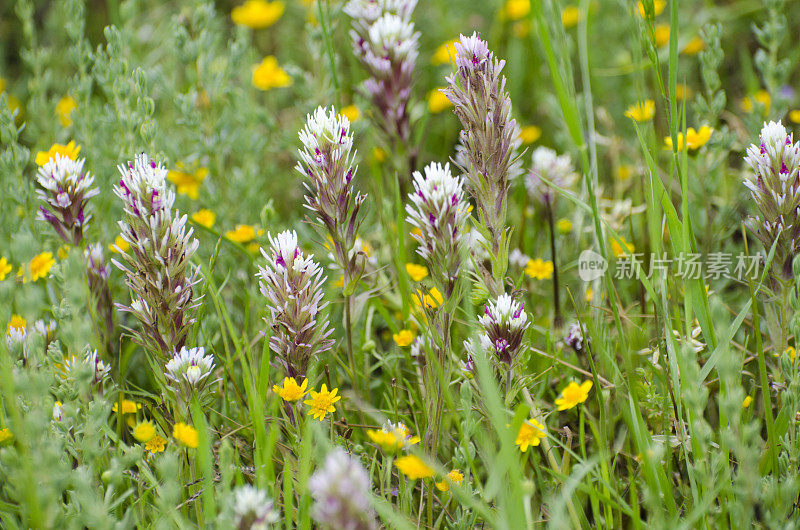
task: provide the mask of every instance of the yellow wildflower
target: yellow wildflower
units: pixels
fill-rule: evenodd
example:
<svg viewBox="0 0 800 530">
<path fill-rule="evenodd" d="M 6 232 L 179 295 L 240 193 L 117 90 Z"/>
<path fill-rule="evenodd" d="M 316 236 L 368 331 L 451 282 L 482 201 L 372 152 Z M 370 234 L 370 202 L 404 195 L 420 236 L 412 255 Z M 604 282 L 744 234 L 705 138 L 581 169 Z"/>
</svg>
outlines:
<svg viewBox="0 0 800 530">
<path fill-rule="evenodd" d="M 698 36 L 694 36 L 684 47 L 682 51 L 685 54 L 690 55 L 694 55 L 698 53 L 704 49 L 705 45 L 703 39 Z"/>
<path fill-rule="evenodd" d="M 698 149 L 707 143 L 713 133 L 713 129 L 705 125 L 696 130 L 690 126 L 686 132 L 686 147 L 690 150 L 694 150 Z M 677 138 L 677 151 L 682 151 L 684 146 L 684 136 L 682 132 L 679 132 Z M 665 148 L 671 150 L 673 146 L 672 139 L 671 137 L 665 137 Z"/>
<path fill-rule="evenodd" d="M 790 364 L 794 364 L 795 360 L 797 357 L 797 350 L 792 346 L 787 346 L 783 353 L 789 356 Z"/>
<path fill-rule="evenodd" d="M 592 380 L 587 380 L 580 384 L 580 385 L 573 381 L 568 384 L 561 392 L 561 396 L 554 401 L 560 411 L 570 409 L 581 403 L 585 402 L 593 385 Z"/>
<path fill-rule="evenodd" d="M 8 273 L 12 271 L 13 267 L 11 265 L 5 257 L 0 257 L 0 281 L 4 281 Z"/>
<path fill-rule="evenodd" d="M 178 441 L 184 445 L 191 448 L 197 448 L 199 444 L 198 432 L 195 428 L 183 422 L 179 422 L 174 425 L 173 433 L 173 437 Z"/>
<path fill-rule="evenodd" d="M 666 5 L 666 0 L 653 0 L 653 8 L 652 17 L 660 15 L 663 11 Z M 638 9 L 639 15 L 643 18 L 648 18 L 648 14 L 646 7 L 642 1 L 638 1 Z M 647 6 L 649 8 L 649 1 Z"/>
<path fill-rule="evenodd" d="M 191 219 L 198 224 L 207 228 L 212 228 L 215 222 L 216 218 L 216 214 L 212 211 L 208 209 L 202 209 L 192 214 Z"/>
<path fill-rule="evenodd" d="M 175 185 L 178 193 L 186 195 L 192 199 L 197 199 L 200 186 L 209 174 L 209 169 L 202 167 L 190 172 L 183 164 L 179 162 L 176 170 L 170 170 L 167 174 L 167 179 Z"/>
<path fill-rule="evenodd" d="M 48 151 L 39 151 L 36 156 L 35 161 L 38 166 L 43 166 L 58 155 L 65 156 L 73 160 L 76 159 L 81 149 L 81 146 L 76 146 L 75 141 L 70 141 L 68 144 L 64 145 L 56 143 L 53 144 Z"/>
<path fill-rule="evenodd" d="M 566 218 L 562 218 L 557 221 L 555 226 L 560 233 L 565 234 L 572 232 L 572 224 L 570 220 Z"/>
<path fill-rule="evenodd" d="M 618 180 L 624 181 L 630 178 L 634 170 L 634 166 L 623 164 L 618 167 L 616 172 Z"/>
<path fill-rule="evenodd" d="M 450 487 L 450 482 L 452 482 L 460 485 L 464 479 L 464 475 L 456 468 L 448 473 L 446 479 L 436 483 L 436 487 L 441 491 L 445 492 L 449 491 Z"/>
<path fill-rule="evenodd" d="M 23 332 L 26 330 L 27 322 L 24 318 L 19 315 L 13 314 L 11 318 L 7 325 L 7 334 L 10 335 L 12 329 L 16 329 L 19 332 Z"/>
<path fill-rule="evenodd" d="M 397 459 L 394 465 L 405 475 L 412 480 L 428 478 L 432 477 L 434 474 L 434 470 L 419 458 L 415 455 L 407 455 Z"/>
<path fill-rule="evenodd" d="M 530 277 L 539 280 L 551 279 L 554 271 L 554 266 L 552 261 L 544 261 L 540 258 L 528 260 L 524 273 Z"/>
<path fill-rule="evenodd" d="M 752 396 L 749 395 L 745 397 L 742 403 L 742 408 L 746 409 L 747 408 L 750 406 L 753 400 Z"/>
<path fill-rule="evenodd" d="M 682 83 L 677 83 L 676 88 L 675 95 L 676 101 L 681 101 L 691 96 L 692 92 L 691 88 Z"/>
<path fill-rule="evenodd" d="M 515 444 L 519 446 L 521 452 L 526 452 L 530 446 L 535 447 L 539 445 L 542 439 L 546 437 L 545 430 L 545 426 L 535 419 L 533 418 L 523 422 L 518 432 L 515 442 Z"/>
<path fill-rule="evenodd" d="M 742 109 L 746 112 L 752 112 L 755 108 L 755 103 L 760 103 L 765 115 L 769 112 L 771 105 L 771 98 L 769 94 L 766 90 L 761 89 L 751 96 L 743 98 L 740 103 Z"/>
<path fill-rule="evenodd" d="M 61 98 L 56 105 L 55 111 L 58 119 L 63 127 L 69 127 L 72 123 L 71 115 L 77 104 L 75 99 L 68 95 Z"/>
<path fill-rule="evenodd" d="M 134 438 L 138 441 L 144 443 L 148 442 L 155 436 L 156 432 L 155 425 L 150 421 L 145 421 L 137 423 L 133 429 L 132 433 Z"/>
<path fill-rule="evenodd" d="M 404 424 L 401 423 L 391 430 L 386 430 L 386 428 L 379 430 L 367 430 L 367 434 L 371 441 L 382 448 L 384 452 L 391 453 L 403 448 L 417 444 L 421 439 L 417 436 L 412 436 L 410 432 Z"/>
<path fill-rule="evenodd" d="M 69 253 L 71 247 L 68 245 L 62 245 L 57 251 L 57 257 L 62 260 L 66 259 L 68 257 Z"/>
<path fill-rule="evenodd" d="M 1 429 L 0 430 L 0 444 L 4 443 L 7 441 L 11 440 L 13 437 L 13 435 L 9 428 L 3 428 Z"/>
<path fill-rule="evenodd" d="M 411 263 L 407 263 L 405 266 L 407 272 L 412 280 L 418 282 L 427 277 L 429 273 L 427 267 Z"/>
<path fill-rule="evenodd" d="M 394 340 L 398 346 L 403 347 L 410 345 L 414 341 L 414 336 L 413 332 L 407 329 L 403 329 L 397 333 L 392 335 Z"/>
<path fill-rule="evenodd" d="M 800 123 L 800 110 L 791 110 L 788 114 L 790 120 L 794 123 Z"/>
<path fill-rule="evenodd" d="M 298 385 L 294 377 L 285 377 L 282 384 L 284 386 L 273 385 L 273 391 L 286 401 L 296 401 L 304 397 L 307 393 L 308 379 L 304 379 L 301 385 Z"/>
<path fill-rule="evenodd" d="M 561 10 L 561 17 L 562 23 L 565 28 L 569 28 L 573 27 L 577 25 L 581 19 L 581 13 L 580 9 L 576 6 L 570 5 Z"/>
<path fill-rule="evenodd" d="M 140 410 L 142 406 L 141 404 L 133 401 L 124 399 L 121 403 L 121 407 L 118 407 L 119 403 L 115 403 L 111 411 L 116 412 L 120 409 L 122 414 L 133 414 Z"/>
<path fill-rule="evenodd" d="M 428 308 L 435 308 L 443 303 L 443 297 L 436 287 L 430 289 L 429 293 L 425 294 L 421 290 L 417 290 L 413 297 L 415 303 L 417 307 Z"/>
<path fill-rule="evenodd" d="M 243 244 L 248 243 L 255 239 L 257 233 L 255 227 L 251 225 L 240 224 L 232 231 L 227 231 L 225 235 L 229 240 Z"/>
<path fill-rule="evenodd" d="M 46 276 L 50 271 L 55 262 L 52 252 L 43 252 L 34 257 L 29 263 L 30 275 L 31 281 L 35 281 Z"/>
<path fill-rule="evenodd" d="M 381 163 L 385 161 L 387 157 L 386 152 L 386 151 L 381 148 L 377 146 L 373 148 L 372 153 L 373 158 L 379 163 Z"/>
<path fill-rule="evenodd" d="M 280 67 L 275 56 L 271 55 L 264 58 L 261 63 L 254 67 L 252 78 L 252 83 L 257 89 L 265 91 L 274 88 L 279 88 L 288 86 L 292 84 L 292 78 L 287 74 L 285 70 Z"/>
<path fill-rule="evenodd" d="M 165 448 L 167 441 L 162 437 L 158 435 L 154 435 L 145 445 L 146 450 L 152 453 L 156 453 L 163 452 Z"/>
<path fill-rule="evenodd" d="M 448 98 L 442 93 L 440 88 L 437 88 L 429 92 L 428 99 L 428 108 L 430 113 L 437 114 L 452 106 L 452 104 Z"/>
<path fill-rule="evenodd" d="M 324 383 L 319 392 L 312 390 L 310 392 L 310 399 L 303 402 L 311 407 L 308 413 L 319 420 L 323 420 L 327 413 L 331 413 L 335 412 L 335 408 L 334 404 L 341 399 L 341 396 L 337 396 L 338 388 L 328 391 L 327 387 Z"/>
<path fill-rule="evenodd" d="M 530 34 L 531 26 L 531 21 L 527 19 L 515 22 L 512 27 L 512 32 L 516 38 L 521 39 L 526 37 Z"/>
<path fill-rule="evenodd" d="M 511 21 L 518 20 L 526 16 L 530 13 L 530 0 L 507 0 L 502 12 L 505 18 Z"/>
<path fill-rule="evenodd" d="M 529 125 L 527 126 L 521 127 L 519 137 L 523 145 L 532 144 L 541 137 L 542 131 L 540 127 L 533 125 Z"/>
<path fill-rule="evenodd" d="M 633 244 L 628 242 L 624 237 L 620 236 L 621 241 L 622 239 L 622 245 L 615 239 L 610 239 L 610 244 L 612 252 L 616 258 L 622 257 L 628 254 L 632 254 L 634 252 L 635 248 Z"/>
<path fill-rule="evenodd" d="M 460 42 L 459 39 L 452 39 L 440 45 L 435 51 L 431 59 L 431 63 L 434 65 L 440 65 L 454 62 L 456 57 L 455 43 Z"/>
<path fill-rule="evenodd" d="M 655 111 L 655 101 L 647 99 L 647 100 L 638 102 L 628 107 L 625 113 L 625 116 L 637 122 L 646 122 L 653 119 Z"/>
<path fill-rule="evenodd" d="M 669 24 L 657 24 L 654 29 L 654 37 L 655 43 L 657 47 L 663 47 L 669 42 L 671 30 Z"/>
<path fill-rule="evenodd" d="M 590 286 L 586 288 L 586 289 L 584 297 L 585 301 L 588 303 L 592 302 L 594 293 L 592 288 Z"/>
<path fill-rule="evenodd" d="M 113 252 L 118 253 L 122 252 L 126 252 L 130 249 L 130 245 L 127 241 L 123 239 L 121 235 L 116 237 L 114 243 L 109 245 L 109 249 Z"/>
<path fill-rule="evenodd" d="M 368 430 L 367 434 L 371 441 L 382 448 L 384 451 L 389 452 L 394 451 L 397 440 L 393 433 L 382 430 Z"/>
<path fill-rule="evenodd" d="M 360 112 L 359 108 L 355 105 L 349 105 L 342 108 L 341 113 L 343 115 L 351 122 L 358 120 L 360 116 Z"/>
<path fill-rule="evenodd" d="M 280 1 L 268 2 L 264 0 L 247 0 L 244 4 L 234 7 L 231 12 L 232 19 L 235 24 L 249 27 L 255 29 L 261 29 L 266 28 L 274 24 L 283 15 L 285 8 L 285 3 Z"/>
</svg>

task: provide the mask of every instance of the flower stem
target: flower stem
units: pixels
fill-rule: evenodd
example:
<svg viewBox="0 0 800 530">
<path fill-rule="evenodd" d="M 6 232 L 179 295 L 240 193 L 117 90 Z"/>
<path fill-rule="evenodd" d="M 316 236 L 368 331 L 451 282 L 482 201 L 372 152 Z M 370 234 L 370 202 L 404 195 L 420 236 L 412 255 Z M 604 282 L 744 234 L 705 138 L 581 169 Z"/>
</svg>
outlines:
<svg viewBox="0 0 800 530">
<path fill-rule="evenodd" d="M 351 295 L 345 295 L 344 299 L 345 309 L 345 322 L 347 346 L 347 352 L 348 362 L 351 372 L 353 388 L 358 392 L 360 388 L 358 375 L 356 371 L 355 361 L 353 351 L 352 331 L 351 312 Z"/>
<path fill-rule="evenodd" d="M 557 330 L 563 326 L 563 319 L 561 312 L 559 294 L 559 281 L 555 234 L 554 218 L 553 214 L 551 201 L 547 199 L 546 204 L 547 218 L 550 231 L 550 243 L 553 266 L 553 290 L 554 310 L 553 327 Z"/>
</svg>

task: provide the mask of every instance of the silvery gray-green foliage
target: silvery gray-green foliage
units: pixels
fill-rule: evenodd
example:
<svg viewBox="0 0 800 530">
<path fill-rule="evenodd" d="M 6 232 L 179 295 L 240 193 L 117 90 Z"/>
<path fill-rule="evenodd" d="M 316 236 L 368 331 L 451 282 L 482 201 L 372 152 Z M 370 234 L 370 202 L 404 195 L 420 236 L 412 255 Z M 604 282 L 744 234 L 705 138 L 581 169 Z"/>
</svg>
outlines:
<svg viewBox="0 0 800 530">
<path fill-rule="evenodd" d="M 786 0 L 765 0 L 763 12 L 767 16 L 762 25 L 753 25 L 753 31 L 761 47 L 755 54 L 754 63 L 762 75 L 764 84 L 771 95 L 776 105 L 780 105 L 785 109 L 785 103 L 780 94 L 780 88 L 784 86 L 789 78 L 791 70 L 791 60 L 787 57 L 781 57 L 781 49 L 788 35 L 787 20 L 785 13 Z"/>
</svg>

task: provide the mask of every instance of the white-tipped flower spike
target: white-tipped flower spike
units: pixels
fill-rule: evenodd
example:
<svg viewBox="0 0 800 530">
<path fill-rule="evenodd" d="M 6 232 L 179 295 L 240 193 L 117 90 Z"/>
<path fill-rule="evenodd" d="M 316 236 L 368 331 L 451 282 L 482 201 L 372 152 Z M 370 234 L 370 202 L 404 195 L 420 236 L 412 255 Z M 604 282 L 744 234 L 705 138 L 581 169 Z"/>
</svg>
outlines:
<svg viewBox="0 0 800 530">
<path fill-rule="evenodd" d="M 108 376 L 110 372 L 110 366 L 106 365 L 99 357 L 96 350 L 89 350 L 81 357 L 74 355 L 65 358 L 62 368 L 64 378 L 68 379 L 74 374 L 86 370 L 92 374 L 92 384 L 102 384 Z"/>
<path fill-rule="evenodd" d="M 366 471 L 359 461 L 352 457 L 340 447 L 336 447 L 328 455 L 322 468 L 316 471 L 309 479 L 308 488 L 314 500 L 312 516 L 322 528 L 333 530 L 347 529 L 352 530 L 371 530 L 377 528 L 375 517 L 369 498 L 370 479 Z"/>
<path fill-rule="evenodd" d="M 52 416 L 54 421 L 58 421 L 59 422 L 63 421 L 63 413 L 62 406 L 61 402 L 57 401 L 56 401 L 53 406 Z"/>
<path fill-rule="evenodd" d="M 502 294 L 494 301 L 489 301 L 484 309 L 484 313 L 478 319 L 482 329 L 479 336 L 481 347 L 487 351 L 495 354 L 500 361 L 509 365 L 520 351 L 523 344 L 524 333 L 530 325 L 522 303 L 515 301 L 509 294 Z M 474 346 L 470 343 L 469 347 L 465 344 L 469 353 L 474 353 Z"/>
<path fill-rule="evenodd" d="M 89 288 L 94 300 L 96 313 L 98 317 L 104 323 L 104 328 L 101 333 L 108 343 L 113 333 L 113 305 L 108 280 L 110 272 L 110 266 L 105 263 L 102 245 L 97 242 L 88 246 L 84 252 L 86 263 Z M 108 351 L 111 351 L 110 344 L 108 344 Z"/>
<path fill-rule="evenodd" d="M 161 165 L 157 164 L 155 160 L 151 160 L 147 154 L 141 154 L 136 156 L 133 162 L 117 166 L 122 176 L 114 192 L 124 201 L 126 215 L 147 220 L 158 215 L 169 216 L 175 197 L 174 191 L 167 189 L 166 180 L 167 170 Z"/>
<path fill-rule="evenodd" d="M 106 265 L 104 259 L 104 255 L 102 245 L 98 243 L 92 243 L 84 250 L 84 255 L 87 262 L 87 270 L 90 277 L 90 285 L 93 278 L 98 281 L 104 281 L 108 279 L 110 272 L 110 266 Z"/>
<path fill-rule="evenodd" d="M 328 338 L 332 332 L 326 317 L 320 314 L 328 303 L 322 301 L 323 295 L 322 286 L 326 279 L 322 274 L 322 269 L 313 259 L 313 255 L 304 255 L 299 248 L 296 233 L 292 231 L 284 231 L 274 238 L 268 234 L 271 247 L 268 253 L 262 249 L 262 254 L 266 260 L 265 266 L 259 267 L 260 291 L 266 298 L 270 315 L 265 319 L 271 331 L 270 348 L 279 357 L 288 377 L 294 377 L 298 380 L 305 376 L 311 357 L 331 349 L 334 341 Z"/>
<path fill-rule="evenodd" d="M 475 367 L 473 358 L 471 352 L 474 350 L 468 350 L 468 354 L 466 355 L 466 359 L 460 361 L 460 368 L 464 376 L 468 379 L 473 379 L 475 371 Z M 470 344 L 471 347 L 471 341 Z"/>
<path fill-rule="evenodd" d="M 58 154 L 38 170 L 37 180 L 42 189 L 37 190 L 37 195 L 44 204 L 40 208 L 36 219 L 50 223 L 59 235 L 66 243 L 77 245 L 81 243 L 84 231 L 91 217 L 87 212 L 88 200 L 99 193 L 98 188 L 91 188 L 95 178 L 83 170 L 85 159 L 74 160 Z"/>
<path fill-rule="evenodd" d="M 27 359 L 29 353 L 28 336 L 26 328 L 11 327 L 8 331 L 5 340 L 10 353 L 18 358 Z"/>
<path fill-rule="evenodd" d="M 190 403 L 192 395 L 197 395 L 201 400 L 205 397 L 203 393 L 214 381 L 209 380 L 214 367 L 213 355 L 205 355 L 204 347 L 197 347 L 188 349 L 184 346 L 165 365 L 165 376 L 167 377 L 170 389 L 177 393 L 184 403 Z"/>
<path fill-rule="evenodd" d="M 46 343 L 49 343 L 53 339 L 55 332 L 57 328 L 57 323 L 51 319 L 47 321 L 41 319 L 34 322 L 34 330 L 44 338 Z"/>
<path fill-rule="evenodd" d="M 749 229 L 755 233 L 769 252 L 777 238 L 778 242 L 773 260 L 778 276 L 788 279 L 792 277 L 792 260 L 800 249 L 800 186 L 800 143 L 793 143 L 793 137 L 780 122 L 765 123 L 761 131 L 759 145 L 752 144 L 747 150 L 745 160 L 752 172 L 746 175 L 744 185 L 749 189 L 758 213 L 748 219 L 746 223 Z"/>
<path fill-rule="evenodd" d="M 358 167 L 354 164 L 355 152 L 351 153 L 353 142 L 349 120 L 344 116 L 336 114 L 335 109 L 329 110 L 319 106 L 314 113 L 307 116 L 306 126 L 298 133 L 304 148 L 299 150 L 300 160 L 296 169 L 309 179 L 304 184 L 308 192 L 305 197 L 306 206 L 312 213 L 314 222 L 323 237 L 330 238 L 336 263 L 343 271 L 345 292 L 352 292 L 363 271 L 364 265 L 364 254 L 353 252 L 357 232 L 360 225 L 359 210 L 366 197 L 355 190 L 352 182 Z"/>
<path fill-rule="evenodd" d="M 566 335 L 564 340 L 567 345 L 574 349 L 576 353 L 581 353 L 584 348 L 585 333 L 580 324 L 576 322 L 569 326 L 567 335 Z"/>
<path fill-rule="evenodd" d="M 131 245 L 127 252 L 121 252 L 124 261 L 111 260 L 115 265 L 127 275 L 126 283 L 132 293 L 131 307 L 117 305 L 122 310 L 132 313 L 141 324 L 141 329 L 130 330 L 135 341 L 166 360 L 183 347 L 189 330 L 194 321 L 194 311 L 199 302 L 192 290 L 199 280 L 197 269 L 191 267 L 191 259 L 200 243 L 193 236 L 193 229 L 186 227 L 187 216 L 172 211 L 175 194 L 166 187 L 167 170 L 143 153 L 126 165 L 119 166 L 121 178 L 115 192 L 123 200 L 125 207 L 124 219 L 120 222 L 121 238 Z"/>
<path fill-rule="evenodd" d="M 460 41 L 455 43 L 456 59 L 456 72 L 446 78 L 448 85 L 442 91 L 454 106 L 454 111 L 461 123 L 460 146 L 457 150 L 456 161 L 465 174 L 467 190 L 473 197 L 479 210 L 492 255 L 498 258 L 497 270 L 492 270 L 493 280 L 485 285 L 493 295 L 501 294 L 508 250 L 506 231 L 507 195 L 510 183 L 519 173 L 518 147 L 521 143 L 518 125 L 512 117 L 511 101 L 505 87 L 506 80 L 502 73 L 504 61 L 496 59 L 486 43 L 474 33 L 469 37 L 461 35 Z"/>
<path fill-rule="evenodd" d="M 411 203 L 406 206 L 408 222 L 420 230 L 412 236 L 420 243 L 417 252 L 426 261 L 434 279 L 447 299 L 451 295 L 460 272 L 466 233 L 466 224 L 469 217 L 469 206 L 464 197 L 462 179 L 453 177 L 450 172 L 449 164 L 430 163 L 424 170 L 425 174 L 414 172 L 413 176 L 414 192 L 408 195 Z"/>
<path fill-rule="evenodd" d="M 26 361 L 34 347 L 39 348 L 43 345 L 45 351 L 54 338 L 57 325 L 54 320 L 45 321 L 40 319 L 34 322 L 31 330 L 24 327 L 10 327 L 6 336 L 6 343 L 13 357 L 21 358 Z M 37 340 L 41 338 L 41 343 Z"/>
<path fill-rule="evenodd" d="M 373 24 L 376 20 L 386 13 L 398 15 L 404 20 L 409 20 L 413 11 L 417 4 L 417 0 L 352 0 L 344 6 L 344 12 L 354 19 L 352 24 L 367 24 L 363 28 L 364 31 L 368 31 L 369 25 Z"/>
<path fill-rule="evenodd" d="M 355 54 L 367 71 L 370 77 L 364 82 L 364 89 L 375 109 L 379 124 L 386 134 L 406 143 L 410 134 L 408 109 L 414 70 L 419 48 L 419 35 L 410 19 L 417 0 L 351 0 L 343 9 L 353 20 L 353 28 L 350 33 Z"/>
<path fill-rule="evenodd" d="M 432 353 L 438 353 L 431 341 L 427 333 L 422 333 L 416 337 L 410 348 L 410 356 L 420 367 L 424 368 L 427 364 L 428 356 Z"/>
<path fill-rule="evenodd" d="M 279 520 L 279 515 L 275 509 L 273 501 L 269 498 L 265 492 L 250 485 L 243 485 L 235 489 L 233 493 L 234 501 L 233 510 L 235 517 L 236 528 L 242 530 L 266 530 Z"/>
<path fill-rule="evenodd" d="M 530 170 L 525 179 L 525 186 L 530 196 L 542 203 L 552 203 L 554 196 L 554 190 L 543 178 L 560 188 L 568 188 L 575 182 L 577 175 L 574 171 L 571 160 L 568 154 L 559 155 L 552 149 L 542 146 L 533 151 Z"/>
</svg>

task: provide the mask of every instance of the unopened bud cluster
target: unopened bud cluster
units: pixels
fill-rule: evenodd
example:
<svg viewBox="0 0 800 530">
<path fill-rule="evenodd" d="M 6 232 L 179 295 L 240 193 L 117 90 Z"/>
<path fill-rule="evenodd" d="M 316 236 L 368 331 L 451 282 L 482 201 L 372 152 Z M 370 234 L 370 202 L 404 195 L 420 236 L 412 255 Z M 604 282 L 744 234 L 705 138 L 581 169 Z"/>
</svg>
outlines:
<svg viewBox="0 0 800 530">
<path fill-rule="evenodd" d="M 353 28 L 350 33 L 355 54 L 370 75 L 364 83 L 364 88 L 377 112 L 380 124 L 386 133 L 405 143 L 409 138 L 409 101 L 414 70 L 419 48 L 419 35 L 410 19 L 417 0 L 351 0 L 343 9 L 353 20 Z"/>
<path fill-rule="evenodd" d="M 298 134 L 304 147 L 299 150 L 300 160 L 296 169 L 308 178 L 305 186 L 308 192 L 305 198 L 306 206 L 311 212 L 315 223 L 322 234 L 330 239 L 336 263 L 344 273 L 343 285 L 346 292 L 352 292 L 365 267 L 363 253 L 356 251 L 355 244 L 360 223 L 359 211 L 366 197 L 354 189 L 353 181 L 358 167 L 354 164 L 353 140 L 349 120 L 344 116 L 336 114 L 335 109 L 328 110 L 320 106 L 313 114 L 308 115 L 306 125 Z"/>
<path fill-rule="evenodd" d="M 121 177 L 115 191 L 125 205 L 124 219 L 119 223 L 122 239 L 131 246 L 127 251 L 120 250 L 122 260 L 113 260 L 114 264 L 126 274 L 126 283 L 133 295 L 130 307 L 118 304 L 121 310 L 129 312 L 139 321 L 141 328 L 132 330 L 134 340 L 166 361 L 184 346 L 188 332 L 194 321 L 198 300 L 194 295 L 193 288 L 199 281 L 198 270 L 190 264 L 199 243 L 193 236 L 193 229 L 186 226 L 187 217 L 172 210 L 175 198 L 174 191 L 167 189 L 166 181 L 167 170 L 143 153 L 133 161 L 119 167 Z"/>
<path fill-rule="evenodd" d="M 747 220 L 747 225 L 758 237 L 768 252 L 772 249 L 773 245 L 777 240 L 773 262 L 780 276 L 789 279 L 792 275 L 792 260 L 800 249 L 800 178 L 798 174 L 800 167 L 800 143 L 795 143 L 792 136 L 780 122 L 765 123 L 761 131 L 758 145 L 753 144 L 748 148 L 745 160 L 752 171 L 745 176 L 744 184 L 750 191 L 757 210 L 757 214 Z"/>
<path fill-rule="evenodd" d="M 296 232 L 285 231 L 274 237 L 268 235 L 271 246 L 269 252 L 261 251 L 267 263 L 259 268 L 260 290 L 267 300 L 269 315 L 266 319 L 270 332 L 270 348 L 278 357 L 288 377 L 301 378 L 305 376 L 311 359 L 332 348 L 334 341 L 328 337 L 332 332 L 327 319 L 319 313 L 328 305 L 323 300 L 322 286 L 326 279 L 322 274 L 322 270 L 311 255 L 306 256 L 299 249 Z"/>
<path fill-rule="evenodd" d="M 408 195 L 411 203 L 406 206 L 408 222 L 420 230 L 412 235 L 419 244 L 417 252 L 426 261 L 434 279 L 447 298 L 451 295 L 455 284 L 461 271 L 461 264 L 465 249 L 466 224 L 469 217 L 469 206 L 464 197 L 463 180 L 451 175 L 449 166 L 432 163 L 425 168 L 424 173 L 415 172 L 413 176 L 414 192 Z"/>
<path fill-rule="evenodd" d="M 99 193 L 98 189 L 92 187 L 95 178 L 83 170 L 85 159 L 72 160 L 68 157 L 58 154 L 38 170 L 37 180 L 41 188 L 37 190 L 37 195 L 44 205 L 40 207 L 37 218 L 49 223 L 66 243 L 76 245 L 81 243 L 85 229 L 91 217 L 87 212 L 88 200 Z"/>
</svg>

